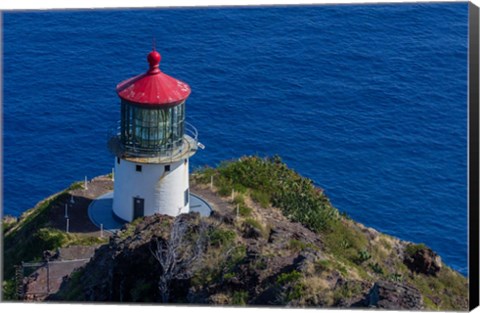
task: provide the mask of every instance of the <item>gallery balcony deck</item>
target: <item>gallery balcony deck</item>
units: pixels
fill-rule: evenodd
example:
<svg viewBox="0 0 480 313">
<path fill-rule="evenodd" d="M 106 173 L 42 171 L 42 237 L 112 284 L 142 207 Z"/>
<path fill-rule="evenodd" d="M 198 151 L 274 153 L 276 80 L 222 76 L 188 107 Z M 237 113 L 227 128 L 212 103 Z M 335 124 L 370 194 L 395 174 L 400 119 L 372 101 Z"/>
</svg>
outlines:
<svg viewBox="0 0 480 313">
<path fill-rule="evenodd" d="M 107 145 L 111 153 L 118 157 L 137 163 L 172 163 L 192 156 L 198 149 L 198 133 L 195 127 L 189 123 L 185 122 L 185 133 L 180 144 L 178 144 L 172 147 L 162 148 L 146 149 L 132 144 L 126 145 L 122 143 L 121 138 L 120 127 L 118 127 L 112 132 L 110 132 Z"/>
</svg>

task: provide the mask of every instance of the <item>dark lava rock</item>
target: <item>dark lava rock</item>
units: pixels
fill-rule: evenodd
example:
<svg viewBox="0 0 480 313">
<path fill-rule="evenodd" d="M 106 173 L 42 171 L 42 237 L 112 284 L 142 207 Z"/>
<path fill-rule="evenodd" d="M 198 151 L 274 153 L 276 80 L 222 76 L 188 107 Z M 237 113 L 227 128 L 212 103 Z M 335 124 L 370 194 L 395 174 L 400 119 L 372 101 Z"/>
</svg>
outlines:
<svg viewBox="0 0 480 313">
<path fill-rule="evenodd" d="M 229 225 L 233 225 L 235 220 L 233 216 L 231 215 L 221 214 L 220 212 L 213 210 L 212 211 L 210 215 L 211 217 Z"/>
<path fill-rule="evenodd" d="M 262 237 L 262 233 L 261 230 L 249 224 L 244 224 L 243 235 L 244 238 L 247 238 L 258 239 Z"/>
<path fill-rule="evenodd" d="M 284 304 L 283 301 L 283 291 L 281 287 L 277 285 L 272 285 L 259 294 L 253 301 L 254 306 L 255 305 L 280 305 Z"/>
<path fill-rule="evenodd" d="M 321 258 L 321 253 L 312 249 L 307 249 L 302 251 L 299 254 L 293 261 L 294 266 L 297 271 L 304 272 L 308 270 L 308 266 Z"/>
<path fill-rule="evenodd" d="M 413 254 L 409 255 L 405 254 L 404 260 L 404 264 L 412 271 L 418 273 L 422 273 L 428 275 L 435 275 L 439 272 L 442 266 L 441 258 L 434 251 L 429 248 L 425 247 L 426 248 L 419 249 Z"/>
<path fill-rule="evenodd" d="M 418 290 L 411 286 L 395 282 L 387 281 L 377 281 L 372 288 L 362 303 L 358 303 L 354 306 L 359 306 L 374 307 L 383 309 L 400 310 L 420 310 L 424 308 L 422 296 Z"/>
</svg>

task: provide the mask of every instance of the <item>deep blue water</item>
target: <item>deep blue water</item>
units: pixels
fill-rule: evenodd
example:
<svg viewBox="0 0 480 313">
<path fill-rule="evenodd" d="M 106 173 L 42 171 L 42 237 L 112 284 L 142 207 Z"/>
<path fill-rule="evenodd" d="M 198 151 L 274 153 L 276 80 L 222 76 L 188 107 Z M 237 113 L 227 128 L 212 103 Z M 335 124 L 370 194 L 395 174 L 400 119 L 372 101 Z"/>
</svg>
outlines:
<svg viewBox="0 0 480 313">
<path fill-rule="evenodd" d="M 152 37 L 156 36 L 157 48 L 162 54 L 161 70 L 190 84 L 193 90 L 187 104 L 187 119 L 197 127 L 205 150 L 197 153 L 191 161 L 192 166 L 212 165 L 247 154 L 280 155 L 288 165 L 320 185 L 338 208 L 364 224 L 406 240 L 424 242 L 438 252 L 449 265 L 467 274 L 467 53 L 468 3 L 444 4 L 419 4 L 238 8 L 31 12 L 6 13 L 4 17 L 3 72 L 4 126 L 4 213 L 17 216 L 47 196 L 66 187 L 73 181 L 110 172 L 114 162 L 106 147 L 106 132 L 119 117 L 119 101 L 115 92 L 116 83 L 147 70 L 146 56 L 151 48 Z"/>
</svg>

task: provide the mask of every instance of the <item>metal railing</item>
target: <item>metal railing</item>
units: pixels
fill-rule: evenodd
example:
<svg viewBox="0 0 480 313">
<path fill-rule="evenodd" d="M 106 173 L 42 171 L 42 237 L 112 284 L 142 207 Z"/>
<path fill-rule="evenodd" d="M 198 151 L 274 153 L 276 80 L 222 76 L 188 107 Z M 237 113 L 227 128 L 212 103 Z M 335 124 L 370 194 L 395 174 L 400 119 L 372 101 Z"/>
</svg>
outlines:
<svg viewBox="0 0 480 313">
<path fill-rule="evenodd" d="M 185 121 L 184 135 L 182 139 L 178 142 L 152 148 L 147 148 L 139 146 L 134 143 L 130 144 L 124 144 L 121 140 L 121 130 L 120 121 L 117 121 L 115 127 L 112 127 L 108 133 L 107 145 L 109 150 L 115 155 L 121 157 L 152 158 L 162 158 L 175 159 L 184 155 L 192 151 L 196 151 L 198 147 L 198 131 L 192 124 Z"/>
<path fill-rule="evenodd" d="M 64 277 L 70 275 L 74 270 L 83 266 L 91 259 L 89 258 L 82 259 L 64 260 L 54 261 L 32 262 L 22 262 L 20 266 L 17 266 L 16 271 L 17 296 L 19 300 L 39 300 L 43 299 L 49 295 L 54 294 L 59 290 L 64 279 Z"/>
</svg>

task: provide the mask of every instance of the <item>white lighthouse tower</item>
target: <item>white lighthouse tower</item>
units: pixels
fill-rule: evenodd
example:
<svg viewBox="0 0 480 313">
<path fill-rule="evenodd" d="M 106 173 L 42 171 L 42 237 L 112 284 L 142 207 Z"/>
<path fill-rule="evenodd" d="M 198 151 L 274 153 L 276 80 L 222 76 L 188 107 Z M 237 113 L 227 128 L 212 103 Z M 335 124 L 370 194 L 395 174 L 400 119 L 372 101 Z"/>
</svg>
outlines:
<svg viewBox="0 0 480 313">
<path fill-rule="evenodd" d="M 159 65 L 162 56 L 154 50 L 148 54 L 149 70 L 145 73 L 126 80 L 117 85 L 116 90 L 121 100 L 121 117 L 119 125 L 108 143 L 110 151 L 116 156 L 114 178 L 113 213 L 122 220 L 130 222 L 138 217 L 151 215 L 158 213 L 173 216 L 189 212 L 190 195 L 189 190 L 189 158 L 196 152 L 198 144 L 196 129 L 185 121 L 185 102 L 191 91 L 187 84 L 167 75 L 160 70 Z"/>
</svg>

